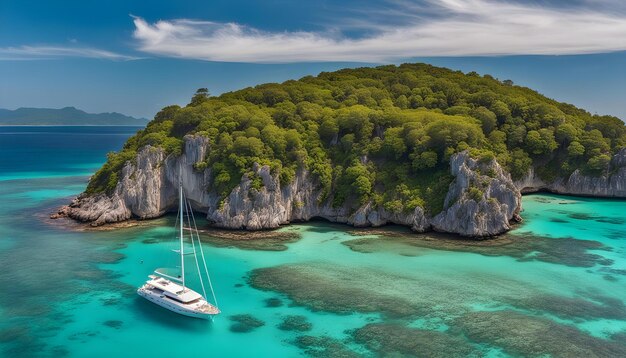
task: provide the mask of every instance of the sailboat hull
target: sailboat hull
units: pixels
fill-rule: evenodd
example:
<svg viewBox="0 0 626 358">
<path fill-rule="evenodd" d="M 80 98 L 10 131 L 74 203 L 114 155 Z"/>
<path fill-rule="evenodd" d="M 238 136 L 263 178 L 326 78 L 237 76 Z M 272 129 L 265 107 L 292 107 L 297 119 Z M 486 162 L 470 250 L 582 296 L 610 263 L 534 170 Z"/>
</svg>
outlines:
<svg viewBox="0 0 626 358">
<path fill-rule="evenodd" d="M 194 318 L 203 319 L 212 319 L 213 316 L 219 314 L 219 310 L 204 300 L 197 301 L 192 303 L 182 303 L 168 297 L 144 285 L 137 290 L 138 295 L 146 299 L 151 302 L 171 311 L 175 313 Z"/>
</svg>

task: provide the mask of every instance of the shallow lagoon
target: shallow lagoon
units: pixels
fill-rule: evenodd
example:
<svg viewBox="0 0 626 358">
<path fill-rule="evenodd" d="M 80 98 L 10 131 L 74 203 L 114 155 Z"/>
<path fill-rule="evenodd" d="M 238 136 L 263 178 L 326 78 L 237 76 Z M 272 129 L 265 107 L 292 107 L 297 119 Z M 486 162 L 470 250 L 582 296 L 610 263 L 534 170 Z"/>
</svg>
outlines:
<svg viewBox="0 0 626 358">
<path fill-rule="evenodd" d="M 357 230 L 341 225 L 318 222 L 283 227 L 279 236 L 242 243 L 221 232 L 203 231 L 208 263 L 222 313 L 213 323 L 183 318 L 139 298 L 134 291 L 154 268 L 172 260 L 172 218 L 157 219 L 142 226 L 111 231 L 74 231 L 46 219 L 48 213 L 86 186 L 85 172 L 95 169 L 107 150 L 116 149 L 133 130 L 126 128 L 98 136 L 98 148 L 75 157 L 68 154 L 91 144 L 88 140 L 62 146 L 60 154 L 46 151 L 46 140 L 58 141 L 57 136 L 96 136 L 87 129 L 65 128 L 48 135 L 24 133 L 21 141 L 12 140 L 10 145 L 28 145 L 28 140 L 37 141 L 40 151 L 23 160 L 29 164 L 21 168 L 15 151 L 6 150 L 6 133 L 0 132 L 0 201 L 0 263 L 0 352 L 6 356 L 125 356 L 131 351 L 158 355 L 176 353 L 198 355 L 211 352 L 220 356 L 340 356 L 420 353 L 425 356 L 601 356 L 626 356 L 626 214 L 626 201 L 566 197 L 545 194 L 524 196 L 525 222 L 508 235 L 495 241 L 469 242 L 436 235 L 416 235 L 398 226 L 375 230 Z M 29 161 L 60 162 L 68 155 L 61 174 L 54 165 L 38 167 Z"/>
</svg>

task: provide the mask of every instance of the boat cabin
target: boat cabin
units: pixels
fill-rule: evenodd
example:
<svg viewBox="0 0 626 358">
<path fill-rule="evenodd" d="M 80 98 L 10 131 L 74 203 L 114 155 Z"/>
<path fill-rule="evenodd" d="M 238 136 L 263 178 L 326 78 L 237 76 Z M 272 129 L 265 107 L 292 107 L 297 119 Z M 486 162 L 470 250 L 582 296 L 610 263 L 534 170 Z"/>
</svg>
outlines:
<svg viewBox="0 0 626 358">
<path fill-rule="evenodd" d="M 146 283 L 156 289 L 160 290 L 164 296 L 186 304 L 191 303 L 197 300 L 202 298 L 202 296 L 194 291 L 186 288 L 171 281 L 161 277 L 151 276 L 151 280 L 147 281 Z"/>
</svg>

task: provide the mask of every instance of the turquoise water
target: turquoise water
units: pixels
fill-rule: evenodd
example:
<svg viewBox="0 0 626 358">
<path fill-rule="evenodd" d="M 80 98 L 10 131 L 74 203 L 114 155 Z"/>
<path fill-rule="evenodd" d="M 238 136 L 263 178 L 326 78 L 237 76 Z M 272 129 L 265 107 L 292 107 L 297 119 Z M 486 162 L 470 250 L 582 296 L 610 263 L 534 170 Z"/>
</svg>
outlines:
<svg viewBox="0 0 626 358">
<path fill-rule="evenodd" d="M 4 356 L 105 357 L 115 356 L 188 354 L 192 356 L 214 355 L 224 357 L 425 355 L 430 356 L 624 356 L 626 352 L 626 202 L 538 194 L 523 197 L 525 222 L 506 237 L 478 245 L 445 237 L 413 234 L 395 226 L 381 231 L 353 230 L 345 226 L 319 222 L 283 227 L 275 236 L 248 245 L 214 234 L 205 234 L 205 251 L 222 314 L 212 322 L 190 319 L 168 312 L 136 296 L 135 290 L 152 270 L 171 260 L 172 217 L 151 221 L 145 226 L 107 231 L 74 231 L 46 218 L 51 211 L 84 189 L 88 175 L 103 162 L 107 151 L 119 149 L 136 128 L 61 127 L 27 128 L 0 128 L 0 326 L 0 354 Z M 241 325 L 235 324 L 236 315 L 245 315 Z M 291 326 L 282 323 L 298 315 Z"/>
</svg>

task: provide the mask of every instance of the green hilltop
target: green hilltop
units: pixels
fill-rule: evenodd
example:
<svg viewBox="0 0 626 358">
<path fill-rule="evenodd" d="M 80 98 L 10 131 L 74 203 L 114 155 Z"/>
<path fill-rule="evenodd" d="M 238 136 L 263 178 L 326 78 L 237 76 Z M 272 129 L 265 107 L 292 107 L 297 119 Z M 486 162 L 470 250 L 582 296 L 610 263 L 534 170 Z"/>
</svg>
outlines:
<svg viewBox="0 0 626 358">
<path fill-rule="evenodd" d="M 530 89 L 473 72 L 467 74 L 424 64 L 404 64 L 368 68 L 346 69 L 284 82 L 264 84 L 212 97 L 203 89 L 199 90 L 186 107 L 172 106 L 163 108 L 145 128 L 129 139 L 120 152 L 109 154 L 107 163 L 91 178 L 87 193 L 109 192 L 115 188 L 120 170 L 126 161 L 134 159 L 139 149 L 147 145 L 161 147 L 168 153 L 179 155 L 183 149 L 183 136 L 192 133 L 210 138 L 211 148 L 205 160 L 194 164 L 197 170 L 211 168 L 212 178 L 211 188 L 224 197 L 238 184 L 245 173 L 252 178 L 254 186 L 261 187 L 263 182 L 252 173 L 253 163 L 268 165 L 282 183 L 290 182 L 300 168 L 305 168 L 314 174 L 325 194 L 336 206 L 348 201 L 358 204 L 370 201 L 396 213 L 422 206 L 432 215 L 442 210 L 443 200 L 452 179 L 449 173 L 449 158 L 455 153 L 469 149 L 472 156 L 486 160 L 494 158 L 518 180 L 533 166 L 541 178 L 548 181 L 567 176 L 578 168 L 591 175 L 598 175 L 607 169 L 612 154 L 626 146 L 626 125 L 617 117 L 593 115 L 572 105 L 550 99 Z M 479 189 L 472 188 L 477 196 L 482 194 Z"/>
</svg>

